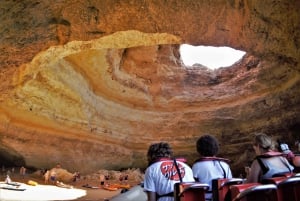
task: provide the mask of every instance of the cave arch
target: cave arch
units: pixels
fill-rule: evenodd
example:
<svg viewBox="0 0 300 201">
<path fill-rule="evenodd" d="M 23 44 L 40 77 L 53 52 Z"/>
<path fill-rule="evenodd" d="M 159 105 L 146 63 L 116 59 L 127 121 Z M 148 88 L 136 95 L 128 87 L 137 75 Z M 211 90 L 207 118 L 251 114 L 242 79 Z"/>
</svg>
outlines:
<svg viewBox="0 0 300 201">
<path fill-rule="evenodd" d="M 141 167 L 146 165 L 144 155 L 147 143 L 154 140 L 164 140 L 172 142 L 176 151 L 193 159 L 195 139 L 204 132 L 209 132 L 215 135 L 223 145 L 222 155 L 234 159 L 236 167 L 242 167 L 249 154 L 241 155 L 240 150 L 248 146 L 252 132 L 263 131 L 276 137 L 285 135 L 281 132 L 288 127 L 287 122 L 299 123 L 299 79 L 299 23 L 299 1 L 195 1 L 185 0 L 163 1 L 93 1 L 79 0 L 71 4 L 67 1 L 42 1 L 37 4 L 28 4 L 22 1 L 0 1 L 3 42 L 0 49 L 0 77 L 1 81 L 0 106 L 0 129 L 3 141 L 23 156 L 28 165 L 37 166 L 50 166 L 60 160 L 66 162 L 65 167 L 80 168 L 83 163 L 88 164 L 85 171 L 108 167 L 128 167 L 134 164 Z M 182 44 L 228 46 L 244 50 L 248 53 L 238 67 L 232 67 L 227 70 L 220 69 L 214 74 L 208 73 L 206 69 L 183 69 L 178 56 L 178 45 Z M 141 51 L 146 46 L 152 55 L 160 51 L 159 57 L 145 57 L 145 61 L 138 61 L 140 65 L 133 66 L 128 54 Z M 47 137 L 54 141 L 43 141 L 43 146 L 48 151 L 40 155 L 32 155 L 33 150 L 40 150 L 40 142 Z M 142 69 L 145 65 L 157 67 Z M 100 39 L 102 47 L 96 42 Z"/>
</svg>

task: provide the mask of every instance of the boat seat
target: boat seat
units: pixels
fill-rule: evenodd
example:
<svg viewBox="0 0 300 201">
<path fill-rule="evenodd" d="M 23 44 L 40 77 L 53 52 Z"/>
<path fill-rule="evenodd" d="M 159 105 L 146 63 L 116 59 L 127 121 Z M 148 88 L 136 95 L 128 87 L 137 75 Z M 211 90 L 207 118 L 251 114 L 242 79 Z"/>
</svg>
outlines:
<svg viewBox="0 0 300 201">
<path fill-rule="evenodd" d="M 288 178 L 284 176 L 280 176 L 282 177 L 275 177 L 264 179 L 262 181 L 263 184 L 273 184 L 277 185 L 284 180 Z"/>
<path fill-rule="evenodd" d="M 293 176 L 295 177 L 290 177 L 283 180 L 277 184 L 278 192 L 278 196 L 280 201 L 300 201 L 300 177 L 299 177 Z"/>
<path fill-rule="evenodd" d="M 282 173 L 274 174 L 273 177 L 290 177 L 295 175 L 296 174 L 292 172 L 290 173 Z"/>
<path fill-rule="evenodd" d="M 240 188 L 240 193 L 239 193 L 234 197 L 232 201 L 278 201 L 277 190 L 277 186 L 273 184 L 252 184 L 254 185 L 249 184 L 248 187 L 244 186 L 243 188 Z M 231 187 L 234 188 L 238 188 L 236 187 L 240 185 L 235 185 Z M 244 185 L 246 184 L 241 184 Z"/>
<path fill-rule="evenodd" d="M 209 188 L 209 186 L 210 185 L 197 182 L 184 182 L 180 183 L 176 183 L 174 186 L 174 201 L 205 201 L 205 193 Z"/>
<path fill-rule="evenodd" d="M 232 178 L 230 179 L 226 178 L 223 178 L 219 179 L 213 179 L 212 182 L 212 191 L 213 201 L 224 201 L 225 199 L 226 198 L 224 197 L 231 196 L 227 194 L 231 191 L 229 191 L 229 187 L 232 185 L 242 184 L 243 183 L 243 179 L 241 178 Z"/>
<path fill-rule="evenodd" d="M 248 188 L 254 186 L 260 185 L 260 183 L 247 183 L 245 184 L 231 185 L 229 189 L 230 189 L 231 198 L 234 198 L 243 191 Z"/>
</svg>

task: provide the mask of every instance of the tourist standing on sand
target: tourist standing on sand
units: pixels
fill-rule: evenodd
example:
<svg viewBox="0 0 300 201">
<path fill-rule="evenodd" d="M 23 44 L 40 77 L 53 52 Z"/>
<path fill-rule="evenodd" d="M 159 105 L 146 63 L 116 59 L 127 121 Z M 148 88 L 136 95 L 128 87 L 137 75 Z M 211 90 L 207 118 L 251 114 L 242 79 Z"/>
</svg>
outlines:
<svg viewBox="0 0 300 201">
<path fill-rule="evenodd" d="M 100 186 L 103 187 L 105 183 L 105 176 L 102 174 L 100 174 Z"/>
<path fill-rule="evenodd" d="M 20 174 L 22 177 L 23 178 L 24 178 L 26 173 L 26 169 L 23 165 L 20 169 Z"/>
<path fill-rule="evenodd" d="M 57 178 L 57 173 L 55 168 L 54 168 L 50 171 L 49 175 L 50 173 L 50 182 L 53 184 L 55 184 L 57 179 L 56 176 Z"/>
<path fill-rule="evenodd" d="M 44 175 L 44 179 L 46 180 L 44 180 L 45 184 L 48 184 L 50 177 L 50 171 L 48 170 L 47 169 Z"/>
<path fill-rule="evenodd" d="M 72 181 L 75 182 L 79 179 L 80 179 L 80 172 L 76 172 L 73 174 L 73 178 Z"/>
<path fill-rule="evenodd" d="M 126 186 L 128 184 L 128 180 L 129 176 L 130 175 L 126 174 L 124 176 L 124 182 Z"/>
</svg>

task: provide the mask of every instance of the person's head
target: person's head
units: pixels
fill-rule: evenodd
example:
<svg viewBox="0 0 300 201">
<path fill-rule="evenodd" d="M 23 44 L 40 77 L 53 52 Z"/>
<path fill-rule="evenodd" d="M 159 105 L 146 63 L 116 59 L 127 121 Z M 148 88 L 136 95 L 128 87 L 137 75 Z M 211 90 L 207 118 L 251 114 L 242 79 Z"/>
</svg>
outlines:
<svg viewBox="0 0 300 201">
<path fill-rule="evenodd" d="M 274 148 L 274 144 L 273 143 L 272 138 L 267 135 L 263 133 L 256 133 L 254 139 L 253 146 L 256 153 L 258 155 L 262 154 L 271 150 Z"/>
<path fill-rule="evenodd" d="M 172 157 L 173 153 L 171 146 L 167 143 L 165 142 L 161 142 L 159 143 L 155 143 L 150 145 L 148 151 L 147 156 L 149 164 L 150 164 L 160 159 L 161 158 L 165 158 Z"/>
<path fill-rule="evenodd" d="M 207 157 L 216 156 L 219 150 L 219 146 L 218 142 L 216 138 L 210 135 L 203 135 L 198 139 L 196 144 L 197 152 L 202 156 Z"/>
</svg>

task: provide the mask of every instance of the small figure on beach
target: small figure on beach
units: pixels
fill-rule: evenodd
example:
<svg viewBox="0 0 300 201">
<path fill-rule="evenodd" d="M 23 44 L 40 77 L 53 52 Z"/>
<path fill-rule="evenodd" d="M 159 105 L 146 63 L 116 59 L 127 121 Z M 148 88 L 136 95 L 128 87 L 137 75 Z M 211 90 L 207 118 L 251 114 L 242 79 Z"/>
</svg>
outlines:
<svg viewBox="0 0 300 201">
<path fill-rule="evenodd" d="M 48 170 L 47 169 L 43 176 L 44 178 L 44 183 L 47 184 L 48 184 L 50 177 L 50 171 Z"/>
<path fill-rule="evenodd" d="M 20 174 L 22 177 L 23 178 L 24 178 L 26 173 L 26 169 L 23 165 L 20 169 Z"/>
<path fill-rule="evenodd" d="M 107 183 L 110 178 L 109 174 L 108 173 L 105 175 L 105 179 Z"/>
<path fill-rule="evenodd" d="M 119 179 L 120 183 L 123 184 L 124 177 L 123 174 L 120 174 Z"/>
<path fill-rule="evenodd" d="M 100 186 L 103 187 L 105 183 L 105 176 L 102 174 L 100 174 Z"/>
<path fill-rule="evenodd" d="M 128 184 L 128 176 L 129 178 L 128 174 L 125 174 L 123 178 L 124 178 L 124 183 L 127 184 Z"/>
<path fill-rule="evenodd" d="M 80 172 L 76 172 L 73 174 L 73 178 L 72 181 L 75 182 L 80 179 Z"/>
<path fill-rule="evenodd" d="M 5 183 L 9 184 L 10 182 L 11 184 L 11 180 L 9 175 L 7 175 L 5 181 Z"/>
<path fill-rule="evenodd" d="M 56 178 L 57 174 L 55 170 L 55 168 L 51 170 L 49 174 L 51 176 L 49 178 L 51 183 L 54 184 L 56 183 Z"/>
<path fill-rule="evenodd" d="M 61 164 L 59 163 L 57 163 L 55 167 L 55 168 L 60 169 L 61 168 Z"/>
</svg>

